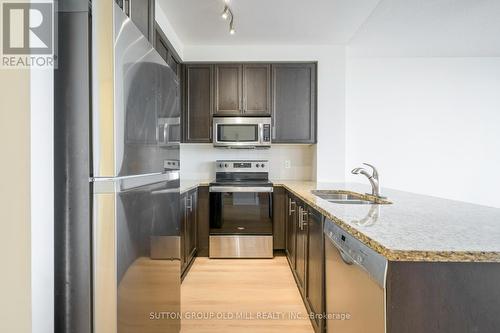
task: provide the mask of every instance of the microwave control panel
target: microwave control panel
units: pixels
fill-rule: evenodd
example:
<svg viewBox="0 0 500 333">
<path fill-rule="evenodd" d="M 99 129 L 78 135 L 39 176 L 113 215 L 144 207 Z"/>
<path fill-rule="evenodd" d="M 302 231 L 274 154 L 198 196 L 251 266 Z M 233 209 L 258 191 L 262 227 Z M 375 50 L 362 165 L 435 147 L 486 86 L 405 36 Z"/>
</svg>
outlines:
<svg viewBox="0 0 500 333">
<path fill-rule="evenodd" d="M 270 142 L 271 140 L 271 129 L 270 124 L 264 124 L 263 127 L 263 142 Z"/>
</svg>

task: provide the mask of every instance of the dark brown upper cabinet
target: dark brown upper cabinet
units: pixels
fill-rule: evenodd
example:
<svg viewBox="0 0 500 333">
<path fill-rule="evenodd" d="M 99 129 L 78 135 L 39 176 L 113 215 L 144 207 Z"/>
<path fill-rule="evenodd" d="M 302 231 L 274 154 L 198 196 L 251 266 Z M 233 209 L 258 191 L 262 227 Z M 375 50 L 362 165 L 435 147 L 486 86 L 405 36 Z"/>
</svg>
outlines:
<svg viewBox="0 0 500 333">
<path fill-rule="evenodd" d="M 168 47 L 162 37 L 158 30 L 157 32 L 156 30 L 155 48 L 162 58 L 166 61 L 167 61 L 169 52 Z"/>
<path fill-rule="evenodd" d="M 271 115 L 271 90 L 270 85 L 271 81 L 270 64 L 245 64 L 243 67 L 243 111 L 244 115 Z"/>
<path fill-rule="evenodd" d="M 124 11 L 126 15 L 130 17 L 132 21 L 142 33 L 149 41 L 153 42 L 154 34 L 155 0 L 119 0 L 117 2 Z"/>
<path fill-rule="evenodd" d="M 272 137 L 272 143 L 316 143 L 316 65 L 312 63 L 292 64 L 284 64 L 272 64 L 272 92 L 273 96 L 272 115 L 273 120 Z"/>
<path fill-rule="evenodd" d="M 189 64 L 185 66 L 184 75 L 184 89 L 185 98 L 184 111 L 182 115 L 183 131 L 183 142 L 194 143 L 204 143 L 211 142 L 212 138 L 212 119 L 213 97 L 212 85 L 213 79 L 214 66 L 209 64 Z"/>
<path fill-rule="evenodd" d="M 214 114 L 221 115 L 238 115 L 242 113 L 242 65 L 238 64 L 220 64 L 215 66 L 215 101 Z"/>
<path fill-rule="evenodd" d="M 157 51 L 160 55 L 165 61 L 168 65 L 176 74 L 180 79 L 181 75 L 181 66 L 180 59 L 178 55 L 173 48 L 159 26 L 155 23 L 155 41 L 154 46 Z"/>
<path fill-rule="evenodd" d="M 252 116 L 271 115 L 271 90 L 270 86 L 271 78 L 270 64 L 221 64 L 215 66 L 215 102 L 214 113 L 218 115 Z"/>
</svg>

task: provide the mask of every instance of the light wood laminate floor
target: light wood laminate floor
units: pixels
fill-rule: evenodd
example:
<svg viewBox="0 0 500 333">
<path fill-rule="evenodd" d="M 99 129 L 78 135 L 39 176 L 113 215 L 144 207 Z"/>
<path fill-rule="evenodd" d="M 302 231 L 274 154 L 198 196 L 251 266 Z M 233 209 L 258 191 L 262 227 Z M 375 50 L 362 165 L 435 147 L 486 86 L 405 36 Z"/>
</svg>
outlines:
<svg viewBox="0 0 500 333">
<path fill-rule="evenodd" d="M 211 259 L 200 257 L 196 259 L 181 286 L 182 333 L 200 333 L 211 332 L 216 333 L 229 332 L 236 333 L 240 332 L 265 333 L 279 332 L 284 333 L 312 333 L 313 329 L 307 315 L 306 310 L 285 257 L 281 256 L 272 259 Z M 198 319 L 188 317 L 198 316 Z"/>
</svg>

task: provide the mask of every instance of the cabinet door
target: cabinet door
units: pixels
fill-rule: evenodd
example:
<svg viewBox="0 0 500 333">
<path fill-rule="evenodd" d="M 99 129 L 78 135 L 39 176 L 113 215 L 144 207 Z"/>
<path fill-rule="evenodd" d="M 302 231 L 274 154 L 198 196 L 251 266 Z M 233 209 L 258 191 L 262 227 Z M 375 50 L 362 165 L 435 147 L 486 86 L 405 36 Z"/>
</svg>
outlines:
<svg viewBox="0 0 500 333">
<path fill-rule="evenodd" d="M 186 207 L 187 193 L 183 193 L 180 197 L 180 215 L 181 221 L 180 225 L 181 229 L 180 235 L 181 234 L 180 254 L 181 260 L 181 274 L 184 272 L 186 265 L 185 242 L 186 244 L 186 224 L 187 214 Z"/>
<path fill-rule="evenodd" d="M 288 259 L 292 268 L 295 269 L 295 262 L 296 256 L 295 258 L 296 238 L 296 202 L 294 198 L 287 193 L 287 202 L 286 225 L 286 230 L 287 234 L 286 241 L 286 251 Z"/>
<path fill-rule="evenodd" d="M 128 15 L 137 27 L 148 40 L 151 40 L 153 36 L 154 13 L 154 0 L 128 0 L 129 6 L 129 11 Z M 127 4 L 127 1 L 124 2 Z"/>
<path fill-rule="evenodd" d="M 157 31 L 155 35 L 156 35 L 155 44 L 155 48 L 162 58 L 167 62 L 168 58 L 168 48 L 160 33 Z"/>
<path fill-rule="evenodd" d="M 212 109 L 213 105 L 212 94 L 213 65 L 186 65 L 185 70 L 185 106 L 182 119 L 184 131 L 184 142 L 194 143 L 212 142 Z"/>
<path fill-rule="evenodd" d="M 307 222 L 303 220 L 307 217 L 307 210 L 305 209 L 303 204 L 297 204 L 297 229 L 296 252 L 296 274 L 298 282 L 299 289 L 303 296 L 305 296 L 306 286 L 307 262 L 307 253 L 308 233 Z"/>
<path fill-rule="evenodd" d="M 197 225 L 196 223 L 197 231 L 197 243 L 196 247 L 197 249 L 196 253 L 197 257 L 203 256 L 204 257 L 208 257 L 209 251 L 209 218 L 210 213 L 209 208 L 209 191 L 208 186 L 200 186 L 198 189 L 196 204 L 197 216 Z"/>
<path fill-rule="evenodd" d="M 274 143 L 316 143 L 316 65 L 309 63 L 307 64 L 273 64 L 272 69 L 273 108 L 273 120 L 272 139 Z"/>
<path fill-rule="evenodd" d="M 321 214 L 313 209 L 309 208 L 308 221 L 308 242 L 307 265 L 307 290 L 306 297 L 312 312 L 316 314 L 324 314 L 324 248 L 323 225 L 323 218 Z M 319 318 L 315 317 L 313 320 L 316 332 L 321 332 L 325 322 Z"/>
<path fill-rule="evenodd" d="M 196 190 L 192 190 L 188 198 L 188 230 L 187 234 L 188 240 L 187 247 L 188 265 L 196 253 L 197 233 L 197 214 L 196 210 L 197 204 L 197 194 Z"/>
<path fill-rule="evenodd" d="M 176 60 L 176 56 L 172 48 L 167 45 L 169 45 L 165 36 L 159 27 L 157 26 L 155 30 L 155 41 L 154 46 L 157 51 L 160 55 L 179 78 L 180 78 L 181 74 L 181 67 L 180 62 Z"/>
<path fill-rule="evenodd" d="M 270 115 L 271 111 L 270 66 L 269 64 L 245 64 L 243 67 L 243 113 L 246 115 Z"/>
<path fill-rule="evenodd" d="M 240 115 L 242 112 L 242 65 L 234 64 L 222 64 L 220 65 L 215 65 L 215 108 L 214 113 L 218 115 Z"/>
<path fill-rule="evenodd" d="M 285 233 L 286 206 L 286 195 L 285 191 L 283 187 L 279 186 L 280 187 L 274 187 L 273 194 L 273 207 L 272 211 L 273 215 L 273 250 L 281 250 L 285 249 L 286 237 Z"/>
</svg>

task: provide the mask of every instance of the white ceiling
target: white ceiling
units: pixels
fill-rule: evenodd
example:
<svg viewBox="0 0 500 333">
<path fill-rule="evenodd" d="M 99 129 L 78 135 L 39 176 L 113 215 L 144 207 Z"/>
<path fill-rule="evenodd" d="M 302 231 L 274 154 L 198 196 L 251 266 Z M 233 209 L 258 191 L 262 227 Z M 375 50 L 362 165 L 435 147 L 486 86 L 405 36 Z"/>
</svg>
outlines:
<svg viewBox="0 0 500 333">
<path fill-rule="evenodd" d="M 285 44 L 301 45 L 318 44 L 345 44 L 370 14 L 380 0 L 309 0 L 305 1 L 291 0 L 230 0 L 229 5 L 234 14 L 236 34 L 231 36 L 228 32 L 228 22 L 221 19 L 221 14 L 224 4 L 224 0 L 157 0 L 181 41 L 185 45 L 220 45 Z"/>
<path fill-rule="evenodd" d="M 160 7 L 165 14 L 180 40 L 185 46 L 232 45 L 293 45 L 348 44 L 351 55 L 386 56 L 500 56 L 500 0 L 301 0 L 229 0 L 229 4 L 234 14 L 236 35 L 229 35 L 228 22 L 220 18 L 225 0 L 157 0 Z"/>
</svg>

